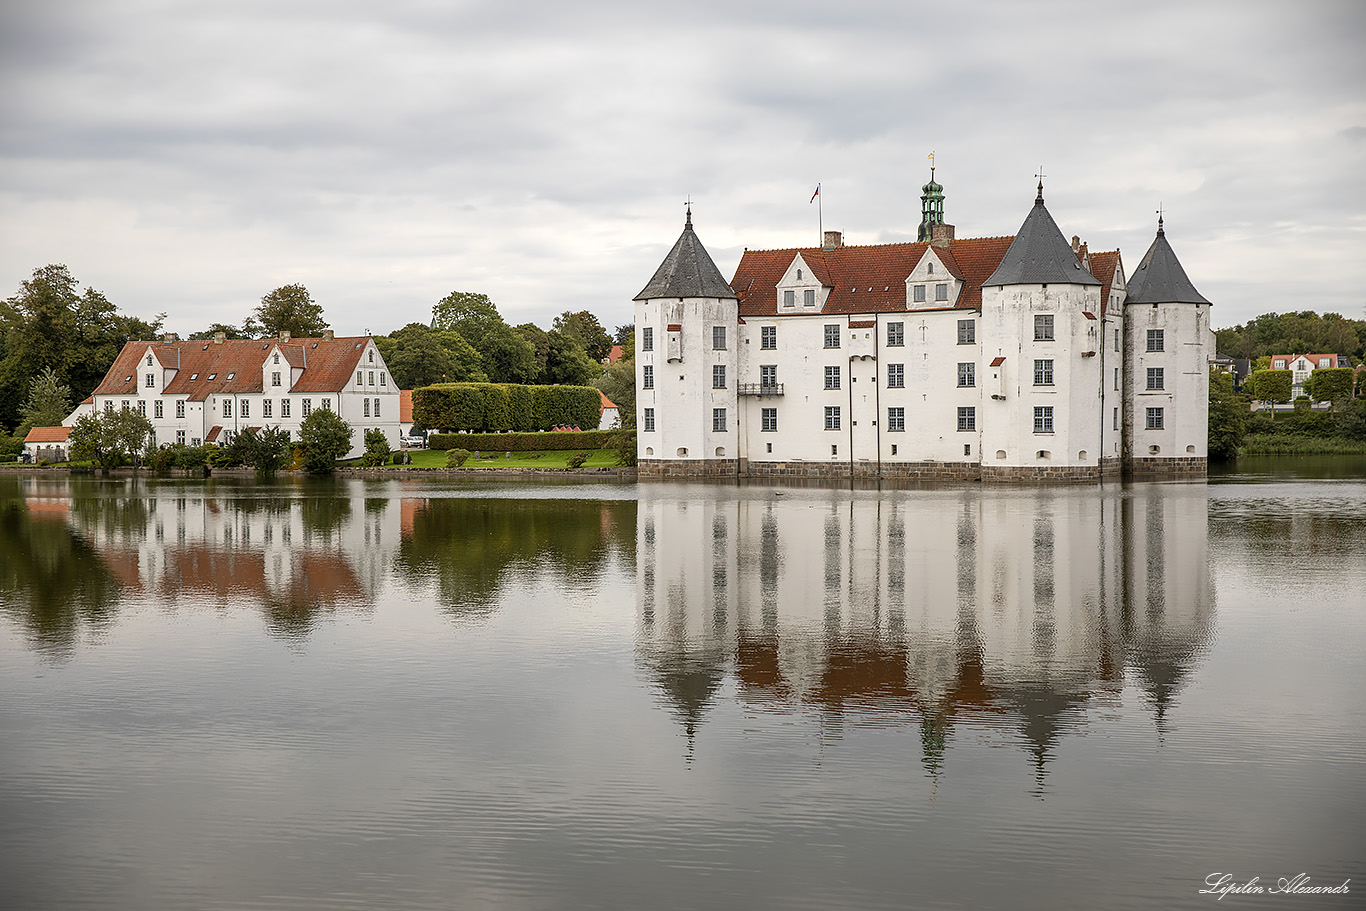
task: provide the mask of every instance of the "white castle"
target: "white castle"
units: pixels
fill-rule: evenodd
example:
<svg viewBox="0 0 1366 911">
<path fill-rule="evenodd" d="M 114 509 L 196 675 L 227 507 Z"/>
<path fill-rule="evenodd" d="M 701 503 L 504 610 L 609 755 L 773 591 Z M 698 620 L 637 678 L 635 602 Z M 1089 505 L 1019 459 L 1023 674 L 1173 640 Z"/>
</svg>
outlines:
<svg viewBox="0 0 1366 911">
<path fill-rule="evenodd" d="M 913 243 L 845 247 L 840 232 L 826 231 L 822 247 L 746 251 L 728 284 L 693 231 L 690 209 L 681 236 L 635 301 L 638 452 L 641 476 L 827 477 L 1086 480 L 1128 474 L 1202 476 L 1207 465 L 1208 359 L 1214 344 L 1208 301 L 1195 289 L 1167 241 L 1160 217 L 1155 239 L 1132 277 L 1127 276 L 1118 251 L 1092 253 L 1075 236 L 1069 244 L 1044 205 L 1042 182 L 1030 212 L 1015 236 L 955 239 L 953 226 L 943 222 L 943 187 L 932 179 L 923 189 L 920 239 Z"/>
</svg>

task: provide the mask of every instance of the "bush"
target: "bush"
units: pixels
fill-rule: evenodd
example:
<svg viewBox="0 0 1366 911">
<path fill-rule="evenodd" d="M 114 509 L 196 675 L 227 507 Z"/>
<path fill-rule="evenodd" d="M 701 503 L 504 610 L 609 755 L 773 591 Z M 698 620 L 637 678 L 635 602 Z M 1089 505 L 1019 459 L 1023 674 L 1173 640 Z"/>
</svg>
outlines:
<svg viewBox="0 0 1366 911">
<path fill-rule="evenodd" d="M 624 430 L 613 433 L 606 447 L 615 452 L 617 465 L 622 466 L 633 467 L 638 464 L 638 457 L 636 435 L 634 431 Z"/>
<path fill-rule="evenodd" d="M 592 452 L 586 451 L 580 451 L 569 458 L 566 464 L 568 469 L 574 469 L 581 468 L 590 457 Z"/>
<path fill-rule="evenodd" d="M 178 453 L 175 447 L 168 445 L 163 445 L 153 452 L 149 460 L 149 467 L 158 474 L 167 474 L 175 466 Z"/>
<path fill-rule="evenodd" d="M 381 428 L 373 428 L 365 431 L 364 437 L 365 445 L 365 452 L 362 458 L 362 467 L 379 467 L 389 461 L 391 452 L 387 437 Z"/>
<path fill-rule="evenodd" d="M 583 386 L 528 386 L 512 384 L 450 383 L 423 387 L 413 392 L 413 426 L 466 432 L 535 431 L 561 425 L 597 428 L 601 413 L 600 394 L 595 388 Z"/>
<path fill-rule="evenodd" d="M 471 456 L 471 451 L 464 449 L 450 449 L 448 453 L 446 467 L 451 468 L 457 468 L 462 467 Z"/>
<path fill-rule="evenodd" d="M 213 454 L 219 448 L 211 444 L 207 444 L 197 447 L 190 447 L 182 445 L 177 445 L 174 450 L 175 454 L 174 467 L 186 470 L 202 469 L 208 464 Z"/>
<path fill-rule="evenodd" d="M 573 431 L 567 432 L 485 434 L 430 434 L 428 438 L 428 448 L 438 450 L 464 448 L 492 452 L 518 452 L 578 449 L 595 450 L 605 448 L 616 448 L 613 441 L 622 441 L 634 451 L 636 440 L 635 431 Z"/>
</svg>

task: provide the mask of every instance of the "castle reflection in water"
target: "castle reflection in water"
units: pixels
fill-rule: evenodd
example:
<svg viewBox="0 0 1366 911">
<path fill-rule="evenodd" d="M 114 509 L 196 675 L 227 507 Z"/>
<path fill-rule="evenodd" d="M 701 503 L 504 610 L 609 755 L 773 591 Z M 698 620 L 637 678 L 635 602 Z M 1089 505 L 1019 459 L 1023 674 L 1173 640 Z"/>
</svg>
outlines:
<svg viewBox="0 0 1366 911">
<path fill-rule="evenodd" d="M 686 500 L 657 491 L 641 499 L 637 524 L 639 659 L 692 738 L 730 674 L 742 705 L 755 712 L 812 713 L 825 725 L 918 724 L 926 769 L 936 771 L 956 730 L 983 726 L 1020 739 L 1041 773 L 1062 733 L 1082 723 L 1089 706 L 1117 701 L 1126 686 L 1138 686 L 1159 726 L 1210 638 L 1214 601 L 1207 552 L 1207 502 L 1205 485 L 1154 485 L 1126 488 L 904 491 L 864 496 L 847 491 L 757 490 L 736 498 L 708 495 Z"/>
</svg>

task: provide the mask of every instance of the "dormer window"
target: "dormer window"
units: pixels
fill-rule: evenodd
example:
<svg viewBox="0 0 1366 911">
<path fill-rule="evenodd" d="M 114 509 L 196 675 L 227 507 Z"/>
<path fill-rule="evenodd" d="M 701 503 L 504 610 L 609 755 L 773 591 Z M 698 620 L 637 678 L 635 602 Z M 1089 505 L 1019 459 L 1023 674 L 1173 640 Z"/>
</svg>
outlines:
<svg viewBox="0 0 1366 911">
<path fill-rule="evenodd" d="M 280 355 L 277 353 L 273 355 L 273 364 L 277 366 L 280 362 Z"/>
<path fill-rule="evenodd" d="M 927 262 L 927 275 L 934 275 L 934 262 Z"/>
<path fill-rule="evenodd" d="M 783 304 L 785 308 L 790 308 L 795 306 L 795 291 L 791 290 L 787 290 L 783 292 Z"/>
<path fill-rule="evenodd" d="M 797 280 L 800 281 L 803 279 L 803 271 L 798 268 L 796 276 Z M 149 361 L 150 364 L 150 358 Z"/>
<path fill-rule="evenodd" d="M 374 351 L 372 350 L 368 352 L 368 362 L 373 364 L 374 360 Z"/>
<path fill-rule="evenodd" d="M 153 356 L 149 353 L 146 360 L 146 366 L 153 366 Z"/>
</svg>

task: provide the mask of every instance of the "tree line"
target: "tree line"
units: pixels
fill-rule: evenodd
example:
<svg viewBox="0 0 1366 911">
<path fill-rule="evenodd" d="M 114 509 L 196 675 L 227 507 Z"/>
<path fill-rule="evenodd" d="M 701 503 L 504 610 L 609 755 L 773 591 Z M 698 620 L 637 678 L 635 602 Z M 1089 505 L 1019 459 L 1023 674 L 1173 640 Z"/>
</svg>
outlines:
<svg viewBox="0 0 1366 911">
<path fill-rule="evenodd" d="M 1354 366 L 1361 363 L 1366 353 L 1366 320 L 1353 320 L 1336 313 L 1319 314 L 1313 311 L 1282 314 L 1268 313 L 1231 328 L 1216 330 L 1216 350 L 1220 354 L 1235 358 L 1255 360 L 1280 354 L 1334 353 L 1349 356 Z"/>
<path fill-rule="evenodd" d="M 633 325 L 620 326 L 610 334 L 590 311 L 562 312 L 547 331 L 532 323 L 510 326 L 486 294 L 456 291 L 435 303 L 429 323 L 414 322 L 374 339 L 400 389 L 412 389 L 439 383 L 463 382 L 538 385 L 608 385 L 608 396 L 622 406 L 622 419 L 634 419 L 634 364 L 605 371 L 602 363 L 616 343 L 633 351 Z M 55 264 L 36 269 L 12 296 L 0 301 L 0 456 L 17 452 L 29 428 L 59 425 L 75 406 L 94 391 L 127 341 L 156 339 L 161 335 L 166 315 L 162 312 L 149 321 L 121 312 L 104 294 L 88 286 L 83 292 L 65 265 Z M 205 340 L 219 333 L 231 339 L 273 337 L 286 330 L 294 337 L 317 337 L 330 328 L 321 307 L 304 285 L 295 283 L 272 289 L 240 324 L 215 322 L 188 337 Z"/>
</svg>

